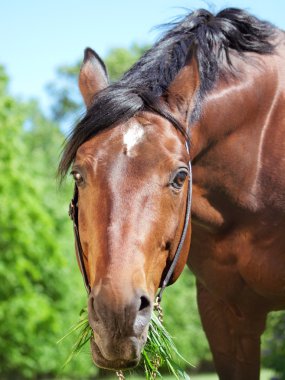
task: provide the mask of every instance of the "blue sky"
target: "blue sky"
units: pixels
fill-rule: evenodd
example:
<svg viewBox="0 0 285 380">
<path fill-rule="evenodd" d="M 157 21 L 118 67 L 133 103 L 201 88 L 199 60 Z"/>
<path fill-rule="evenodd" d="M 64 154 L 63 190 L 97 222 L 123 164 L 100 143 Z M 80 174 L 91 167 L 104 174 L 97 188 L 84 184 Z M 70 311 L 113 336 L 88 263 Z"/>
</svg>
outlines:
<svg viewBox="0 0 285 380">
<path fill-rule="evenodd" d="M 280 27 L 285 29 L 285 0 L 264 0 L 260 1 L 232 0 L 201 1 L 197 0 L 145 0 L 141 1 L 121 0 L 51 0 L 47 1 L 39 0 L 1 0 L 0 5 L 1 22 L 0 27 L 0 64 L 4 64 L 11 79 L 10 88 L 13 94 L 25 99 L 32 97 L 38 97 L 46 109 L 49 103 L 45 88 L 46 84 L 55 79 L 55 68 L 63 64 L 72 64 L 80 58 L 86 45 L 92 47 L 104 58 L 110 48 L 118 46 L 129 47 L 133 42 L 144 43 L 153 43 L 158 36 L 159 31 L 153 30 L 154 26 L 164 23 L 185 12 L 182 8 L 195 9 L 203 7 L 208 9 L 208 3 L 217 11 L 229 5 L 246 9 L 258 16 L 268 20 Z"/>
</svg>

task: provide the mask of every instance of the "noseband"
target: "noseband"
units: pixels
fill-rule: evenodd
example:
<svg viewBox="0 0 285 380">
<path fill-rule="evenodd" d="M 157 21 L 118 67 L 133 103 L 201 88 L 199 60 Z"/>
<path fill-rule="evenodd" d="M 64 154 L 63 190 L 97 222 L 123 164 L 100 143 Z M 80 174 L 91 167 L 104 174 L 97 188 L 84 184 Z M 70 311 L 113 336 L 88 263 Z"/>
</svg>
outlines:
<svg viewBox="0 0 285 380">
<path fill-rule="evenodd" d="M 188 166 L 189 173 L 188 178 L 188 185 L 186 209 L 183 228 L 177 248 L 173 259 L 169 267 L 165 276 L 161 281 L 161 285 L 160 290 L 156 298 L 156 300 L 159 304 L 162 298 L 162 294 L 169 282 L 179 259 L 183 246 L 187 232 L 190 218 L 191 207 L 192 197 L 192 172 L 191 163 L 189 157 Z M 78 224 L 78 189 L 76 184 L 75 184 L 73 197 L 69 205 L 69 215 L 73 223 L 73 230 L 74 230 L 76 254 L 79 264 L 83 278 L 86 290 L 89 295 L 91 288 L 88 279 L 86 269 L 84 263 L 84 254 L 81 243 L 80 238 Z M 190 139 L 186 138 L 186 148 L 189 156 L 189 140 Z"/>
</svg>

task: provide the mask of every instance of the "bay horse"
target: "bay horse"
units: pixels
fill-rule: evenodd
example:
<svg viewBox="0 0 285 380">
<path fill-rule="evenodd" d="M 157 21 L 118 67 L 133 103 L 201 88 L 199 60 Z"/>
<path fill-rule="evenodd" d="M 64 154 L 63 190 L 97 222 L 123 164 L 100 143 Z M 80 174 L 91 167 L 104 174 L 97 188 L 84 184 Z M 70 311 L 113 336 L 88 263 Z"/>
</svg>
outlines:
<svg viewBox="0 0 285 380">
<path fill-rule="evenodd" d="M 137 365 L 145 342 L 156 293 L 164 281 L 174 260 L 168 284 L 175 282 L 186 263 L 197 278 L 197 296 L 200 315 L 212 353 L 217 373 L 221 380 L 254 380 L 259 378 L 260 354 L 260 337 L 264 330 L 268 312 L 285 308 L 285 62 L 285 41 L 284 32 L 240 9 L 228 8 L 214 15 L 202 9 L 190 13 L 181 21 L 174 24 L 164 35 L 118 82 L 110 84 L 104 63 L 92 49 L 87 48 L 79 77 L 79 86 L 87 107 L 86 113 L 68 138 L 59 167 L 60 176 L 64 176 L 71 166 L 75 184 L 75 194 L 71 212 L 73 216 L 81 267 L 89 294 L 88 299 L 89 323 L 95 333 L 91 345 L 94 362 L 99 366 L 110 369 L 125 369 Z M 190 224 L 185 228 L 191 183 L 193 188 Z M 180 256 L 175 255 L 180 244 Z"/>
</svg>

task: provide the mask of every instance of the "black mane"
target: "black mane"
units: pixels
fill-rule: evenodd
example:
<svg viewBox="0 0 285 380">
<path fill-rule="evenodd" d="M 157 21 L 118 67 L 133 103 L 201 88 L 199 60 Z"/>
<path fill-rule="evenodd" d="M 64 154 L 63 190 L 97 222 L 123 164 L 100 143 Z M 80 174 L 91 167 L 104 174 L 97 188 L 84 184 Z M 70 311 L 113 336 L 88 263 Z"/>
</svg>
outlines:
<svg viewBox="0 0 285 380">
<path fill-rule="evenodd" d="M 212 88 L 221 70 L 226 68 L 231 70 L 231 51 L 235 51 L 242 56 L 244 52 L 254 52 L 260 54 L 271 54 L 274 50 L 273 38 L 277 30 L 270 23 L 259 20 L 245 11 L 233 8 L 229 8 L 219 12 L 216 16 L 206 10 L 202 9 L 193 12 L 188 15 L 180 22 L 171 25 L 171 29 L 149 50 L 140 59 L 119 81 L 111 85 L 96 95 L 93 105 L 72 132 L 67 141 L 59 167 L 59 173 L 62 178 L 65 174 L 74 160 L 78 147 L 102 130 L 116 124 L 124 122 L 141 110 L 151 110 L 169 119 L 177 128 L 181 129 L 180 125 L 167 111 L 167 107 L 159 100 L 161 95 L 165 93 L 169 85 L 188 59 L 194 54 L 198 62 L 200 79 L 200 85 L 196 99 L 197 106 L 191 119 L 198 118 L 199 105 L 207 92 Z"/>
</svg>

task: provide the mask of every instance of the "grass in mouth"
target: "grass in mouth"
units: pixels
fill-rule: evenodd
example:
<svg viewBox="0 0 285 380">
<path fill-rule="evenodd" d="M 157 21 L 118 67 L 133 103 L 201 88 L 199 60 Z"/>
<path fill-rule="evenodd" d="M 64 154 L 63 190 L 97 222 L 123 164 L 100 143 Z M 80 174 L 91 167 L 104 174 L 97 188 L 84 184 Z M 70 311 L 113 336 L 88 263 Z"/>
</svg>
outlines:
<svg viewBox="0 0 285 380">
<path fill-rule="evenodd" d="M 142 353 L 142 361 L 145 371 L 145 376 L 147 380 L 151 380 L 162 376 L 158 369 L 163 365 L 166 365 L 170 373 L 178 380 L 188 380 L 190 379 L 186 372 L 179 367 L 179 361 L 184 361 L 189 364 L 178 351 L 174 343 L 172 338 L 165 328 L 158 319 L 155 313 L 153 312 L 151 320 L 146 344 Z M 63 366 L 65 367 L 74 357 L 80 353 L 82 349 L 90 340 L 93 333 L 88 321 L 87 309 L 82 309 L 80 313 L 80 317 L 77 323 L 69 330 L 65 336 L 61 338 L 58 342 L 59 343 L 70 335 L 76 334 L 76 339 L 73 345 L 70 353 Z"/>
</svg>

